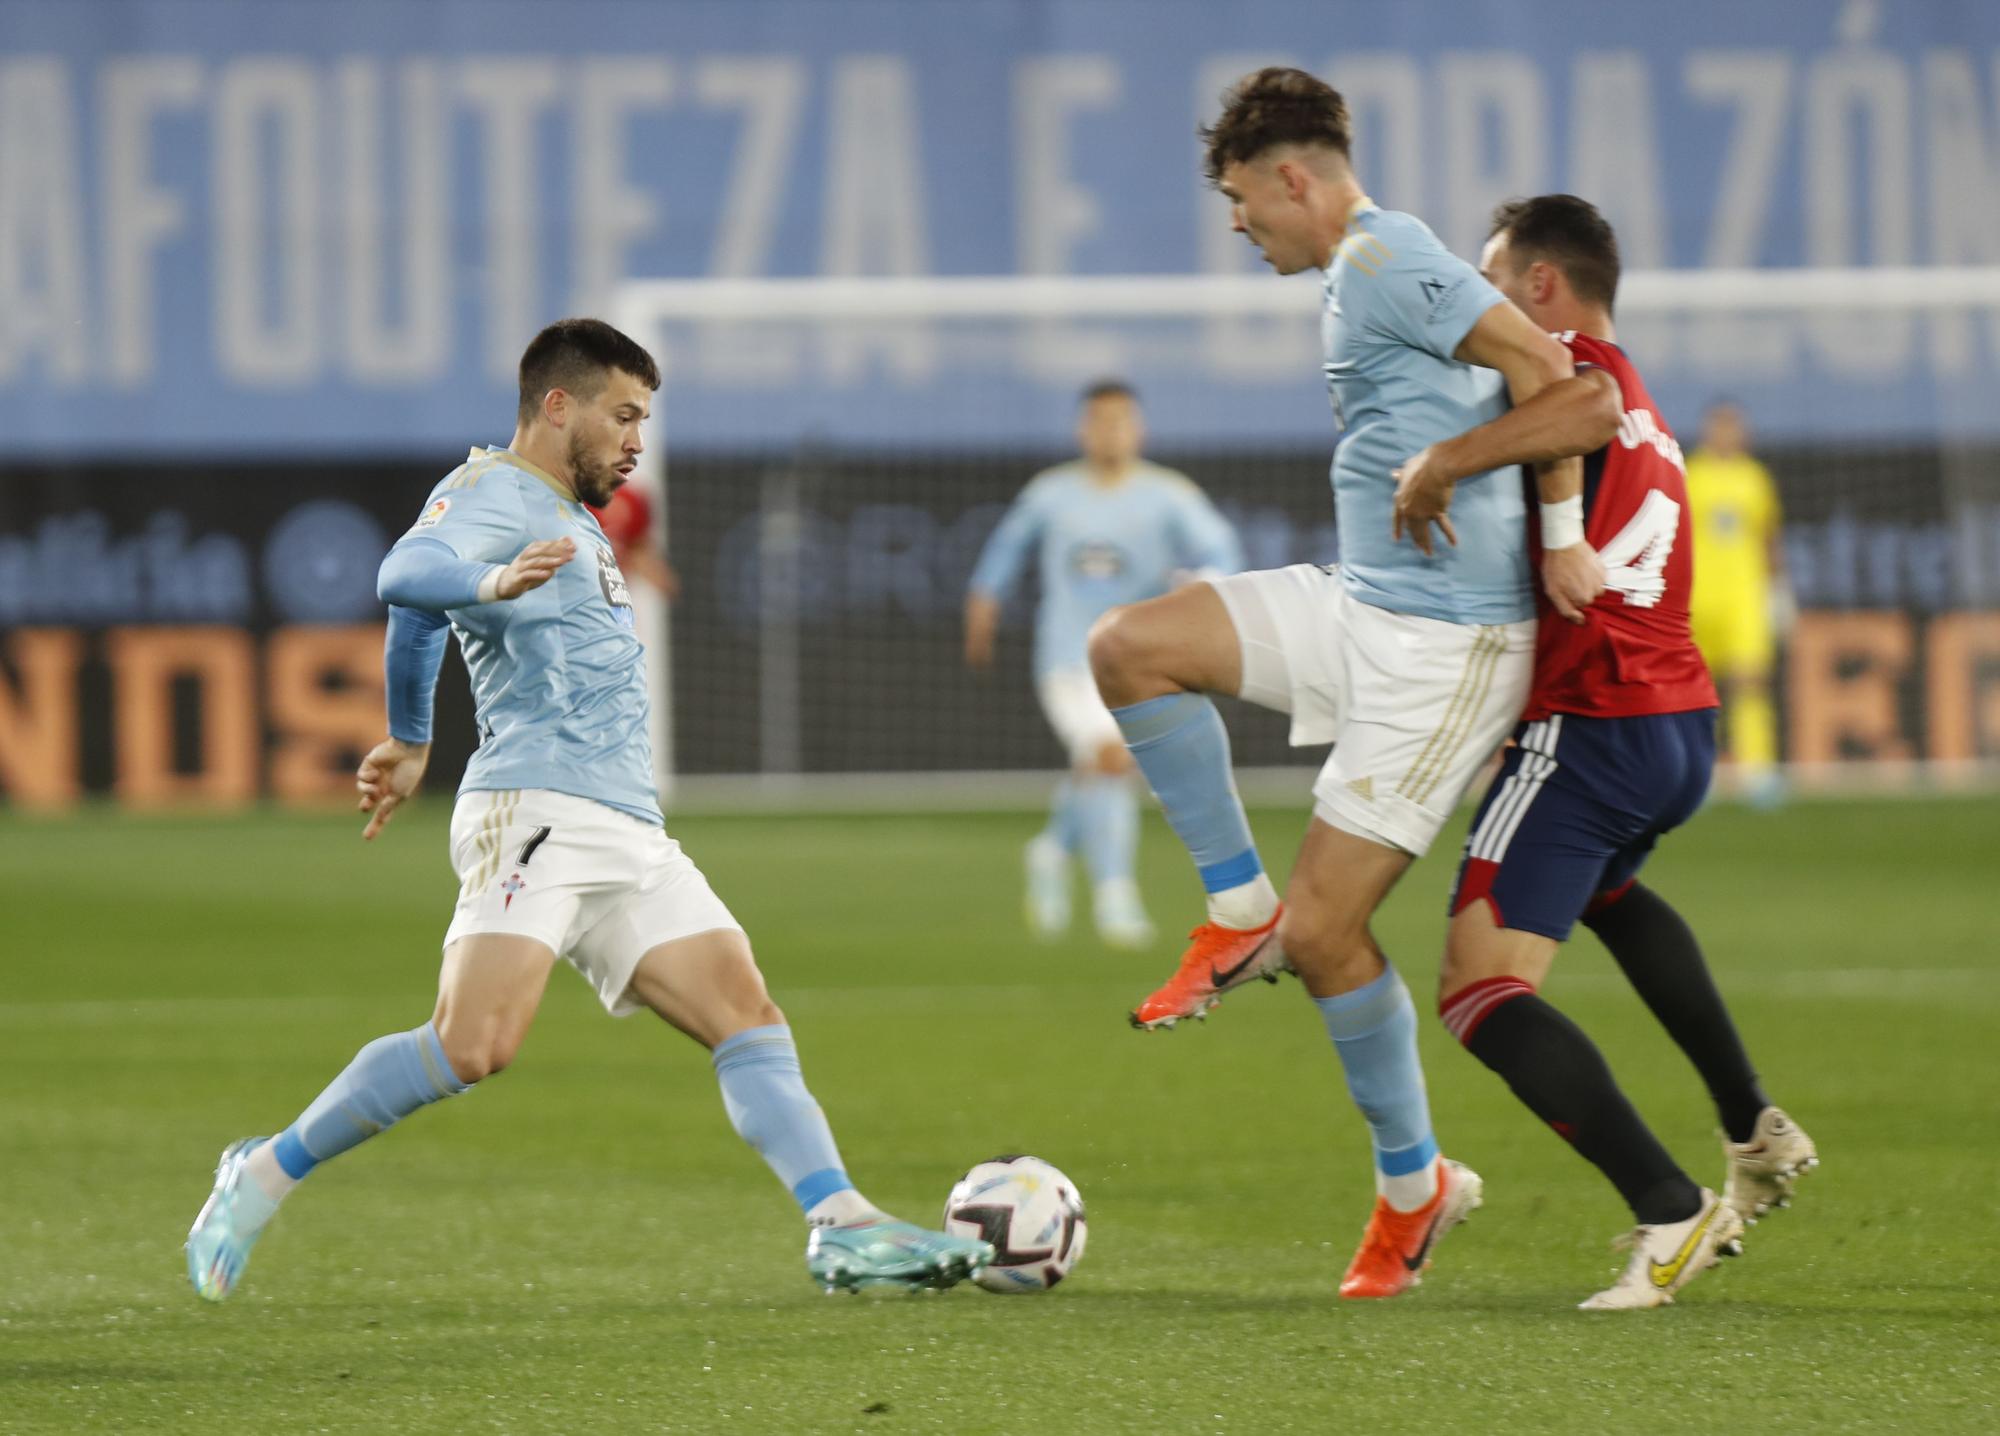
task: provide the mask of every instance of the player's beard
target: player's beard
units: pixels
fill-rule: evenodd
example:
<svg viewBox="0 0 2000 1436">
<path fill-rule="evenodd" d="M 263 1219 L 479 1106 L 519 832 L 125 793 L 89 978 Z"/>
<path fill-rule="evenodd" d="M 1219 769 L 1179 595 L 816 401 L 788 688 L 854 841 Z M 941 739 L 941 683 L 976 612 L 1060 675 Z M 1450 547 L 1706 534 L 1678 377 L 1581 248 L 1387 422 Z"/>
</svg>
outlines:
<svg viewBox="0 0 2000 1436">
<path fill-rule="evenodd" d="M 573 435 L 569 443 L 568 458 L 574 489 L 578 497 L 591 506 L 601 508 L 608 503 L 616 489 L 626 481 L 614 466 L 594 463 L 587 454 L 582 435 Z"/>
</svg>

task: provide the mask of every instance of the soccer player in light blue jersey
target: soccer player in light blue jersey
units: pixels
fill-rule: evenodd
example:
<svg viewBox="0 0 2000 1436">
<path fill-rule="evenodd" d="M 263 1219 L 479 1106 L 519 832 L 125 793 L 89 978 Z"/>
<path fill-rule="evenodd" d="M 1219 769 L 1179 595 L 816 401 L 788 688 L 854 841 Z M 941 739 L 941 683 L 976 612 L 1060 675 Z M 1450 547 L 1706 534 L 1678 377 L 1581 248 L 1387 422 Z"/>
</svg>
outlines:
<svg viewBox="0 0 2000 1436">
<path fill-rule="evenodd" d="M 1112 947 L 1143 948 L 1154 938 L 1134 880 L 1139 812 L 1131 761 L 1118 726 L 1100 699 L 1085 656 L 1091 625 L 1109 608 L 1159 596 L 1188 579 L 1236 572 L 1242 565 L 1241 546 L 1231 526 L 1186 475 L 1141 460 L 1145 432 L 1137 396 L 1127 384 L 1109 380 L 1091 386 L 1082 397 L 1077 433 L 1081 458 L 1041 472 L 1026 486 L 987 542 L 971 577 L 965 612 L 965 654 L 974 668 L 989 668 L 1004 601 L 1032 560 L 1041 588 L 1034 643 L 1034 678 L 1044 713 L 1067 754 L 1072 772 L 1056 787 L 1049 824 L 1026 848 L 1027 910 L 1031 926 L 1043 937 L 1056 936 L 1070 926 L 1070 858 L 1080 852 L 1093 886 L 1093 916 L 1099 936 Z"/>
<path fill-rule="evenodd" d="M 433 1015 L 423 1026 L 372 1040 L 279 1136 L 232 1142 L 186 1244 L 190 1281 L 203 1299 L 222 1301 L 239 1282 L 252 1245 L 282 1200 L 314 1169 L 430 1103 L 460 1094 L 509 1065 L 523 1042 L 557 959 L 567 958 L 616 1016 L 646 1008 L 711 1050 L 728 1118 L 796 1198 L 809 1224 L 807 1269 L 826 1288 L 951 1286 L 991 1260 L 992 1247 L 894 1221 L 865 1200 L 848 1177 L 825 1117 L 805 1085 L 789 1025 L 768 995 L 743 931 L 662 824 L 648 743 L 646 680 L 628 592 L 609 542 L 585 505 L 603 505 L 634 467 L 659 370 L 643 348 L 602 321 L 572 318 L 538 334 L 521 360 L 519 425 L 507 449 L 479 448 L 434 490 L 420 517 L 382 564 L 378 590 L 390 607 L 386 658 L 389 737 L 366 755 L 357 778 L 372 840 L 419 785 L 429 754 L 433 692 L 447 633 L 455 631 L 474 691 L 481 743 L 465 770 L 451 827 L 451 858 L 460 883 Z"/>
<path fill-rule="evenodd" d="M 1513 728 L 1529 689 L 1535 630 L 1521 474 L 1512 467 L 1459 480 L 1435 544 L 1429 518 L 1407 536 L 1396 529 L 1394 469 L 1430 444 L 1487 421 L 1574 371 L 1569 354 L 1413 217 L 1374 205 L 1351 169 L 1347 108 L 1337 92 L 1304 71 L 1269 67 L 1238 82 L 1206 139 L 1208 176 L 1230 202 L 1233 223 L 1279 272 L 1322 271 L 1324 371 L 1342 434 L 1331 475 L 1342 562 L 1237 575 L 1112 612 L 1094 629 L 1089 650 L 1100 689 L 1208 890 L 1208 917 L 1173 978 L 1133 1012 L 1135 1026 L 1163 1027 L 1210 1009 L 1222 992 L 1291 963 L 1317 1005 L 1372 1138 L 1378 1201 L 1340 1290 L 1345 1297 L 1390 1297 L 1415 1284 L 1439 1239 L 1480 1203 L 1480 1178 L 1440 1155 L 1431 1127 L 1410 995 L 1370 933 L 1371 916 L 1402 873 L 1431 844 L 1475 774 Z M 1291 714 L 1293 743 L 1335 745 L 1314 787 L 1315 811 L 1281 903 L 1260 862 L 1232 782 L 1226 733 L 1208 693 L 1228 693 Z M 1550 479 L 1580 489 L 1581 465 L 1570 459 Z"/>
</svg>

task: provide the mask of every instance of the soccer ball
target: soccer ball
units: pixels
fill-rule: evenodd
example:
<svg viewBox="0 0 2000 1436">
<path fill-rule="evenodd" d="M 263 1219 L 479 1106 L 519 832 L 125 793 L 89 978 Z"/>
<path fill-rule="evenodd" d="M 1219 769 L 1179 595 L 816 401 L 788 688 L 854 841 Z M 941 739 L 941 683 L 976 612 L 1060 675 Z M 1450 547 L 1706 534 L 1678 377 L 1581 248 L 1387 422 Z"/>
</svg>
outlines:
<svg viewBox="0 0 2000 1436">
<path fill-rule="evenodd" d="M 1033 1293 L 1051 1289 L 1068 1275 L 1084 1253 L 1087 1231 L 1085 1208 L 1075 1186 L 1058 1168 L 1034 1156 L 1010 1155 L 994 1157 L 971 1168 L 952 1189 L 945 1204 L 944 1228 L 954 1235 L 982 1238 L 994 1246 L 997 1258 L 975 1278 L 982 1288 L 1000 1294 Z"/>
</svg>

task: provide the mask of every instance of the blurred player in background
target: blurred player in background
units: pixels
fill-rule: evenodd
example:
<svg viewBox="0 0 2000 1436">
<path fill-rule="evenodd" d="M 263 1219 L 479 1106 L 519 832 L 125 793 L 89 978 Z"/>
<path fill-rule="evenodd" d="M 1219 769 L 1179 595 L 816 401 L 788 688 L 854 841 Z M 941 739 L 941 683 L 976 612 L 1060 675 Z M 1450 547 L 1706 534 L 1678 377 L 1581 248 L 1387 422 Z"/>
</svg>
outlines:
<svg viewBox="0 0 2000 1436">
<path fill-rule="evenodd" d="M 1004 602 L 1033 556 L 1041 590 L 1033 660 L 1037 690 L 1045 715 L 1068 756 L 1072 772 L 1057 786 L 1048 827 L 1026 847 L 1027 911 L 1032 928 L 1044 938 L 1063 933 L 1070 925 L 1071 858 L 1080 853 L 1093 886 L 1095 927 L 1106 944 L 1129 949 L 1148 945 L 1154 936 L 1135 882 L 1138 794 L 1122 733 L 1100 697 L 1087 663 L 1086 642 L 1091 625 L 1109 608 L 1158 596 L 1192 578 L 1219 576 L 1242 568 L 1241 547 L 1231 526 L 1186 475 L 1141 460 L 1144 431 L 1138 396 L 1123 382 L 1104 380 L 1083 393 L 1077 431 L 1080 458 L 1042 472 L 1026 486 L 986 544 L 972 576 L 965 608 L 965 657 L 973 668 L 990 668 Z"/>
<path fill-rule="evenodd" d="M 1727 401 L 1714 404 L 1705 415 L 1700 444 L 1687 460 L 1687 487 L 1693 515 L 1693 544 L 1697 577 L 1691 602 L 1694 639 L 1719 682 L 1723 704 L 1726 755 L 1735 764 L 1742 791 L 1756 804 L 1769 806 L 1782 798 L 1782 781 L 1777 768 L 1777 727 L 1771 680 L 1778 630 L 1787 623 L 1791 606 L 1784 568 L 1779 498 L 1770 473 L 1750 452 L 1747 423 L 1739 406 Z"/>
<path fill-rule="evenodd" d="M 1304 71 L 1269 67 L 1237 83 L 1206 138 L 1208 177 L 1230 202 L 1232 222 L 1281 274 L 1323 269 L 1323 368 L 1342 433 L 1331 470 L 1342 562 L 1229 576 L 1106 615 L 1090 637 L 1098 685 L 1207 889 L 1209 912 L 1174 976 L 1131 1014 L 1137 1027 L 1163 1027 L 1207 1011 L 1225 991 L 1291 963 L 1316 1004 L 1372 1139 L 1378 1200 L 1339 1291 L 1349 1298 L 1391 1297 L 1417 1282 L 1438 1240 L 1480 1203 L 1479 1176 L 1438 1152 L 1417 1050 L 1415 1006 L 1369 929 L 1374 912 L 1412 861 L 1427 850 L 1477 773 L 1517 722 L 1533 665 L 1535 598 L 1527 554 L 1524 496 L 1516 469 L 1465 477 L 1440 525 L 1450 543 L 1431 547 L 1428 521 L 1406 541 L 1394 533 L 1392 469 L 1424 446 L 1474 427 L 1572 373 L 1572 357 L 1412 216 L 1383 210 L 1367 197 L 1351 167 L 1348 110 L 1339 93 Z M 1313 815 L 1281 904 L 1259 858 L 1232 778 L 1228 738 L 1209 693 L 1232 694 L 1291 715 L 1293 743 L 1335 745 L 1313 789 Z M 1597 593 L 1603 573 L 1579 532 L 1573 547 L 1549 552 L 1543 574 L 1568 614 Z M 1548 502 L 1580 493 L 1583 466 L 1569 459 L 1540 477 Z"/>
<path fill-rule="evenodd" d="M 603 506 L 634 468 L 658 370 L 644 349 L 606 323 L 579 318 L 544 329 L 521 359 L 519 424 L 508 449 L 479 448 L 434 490 L 420 518 L 383 561 L 378 587 L 390 607 L 386 658 L 389 737 L 363 759 L 358 782 L 372 840 L 419 784 L 428 760 L 433 693 L 447 632 L 455 630 L 474 690 L 481 741 L 465 772 L 451 826 L 451 856 L 460 884 L 432 1018 L 421 1027 L 371 1041 L 281 1135 L 231 1143 L 185 1246 L 190 1279 L 205 1300 L 228 1297 L 275 1208 L 312 1170 L 430 1103 L 459 1094 L 509 1065 L 524 1040 L 557 958 L 568 958 L 615 1016 L 646 1008 L 711 1050 L 728 1117 L 800 1203 L 809 1225 L 808 1272 L 824 1286 L 950 1286 L 991 1259 L 991 1247 L 892 1220 L 865 1200 L 848 1178 L 825 1117 L 804 1084 L 790 1028 L 768 994 L 742 929 L 662 825 L 647 737 L 647 690 L 627 586 L 603 532 L 583 505 Z M 733 1233 L 700 1234 L 725 1245 Z"/>
<path fill-rule="evenodd" d="M 1538 536 L 1583 534 L 1605 563 L 1607 588 L 1575 626 L 1542 605 L 1532 690 L 1521 727 L 1473 822 L 1457 882 L 1439 991 L 1447 1029 L 1618 1188 L 1638 1222 L 1631 1259 L 1615 1284 L 1581 1304 L 1592 1311 L 1657 1307 L 1734 1245 L 1745 1224 L 1786 1198 L 1797 1175 L 1816 1160 L 1812 1142 L 1765 1097 L 1692 933 L 1676 912 L 1636 878 L 1654 843 L 1700 807 L 1713 771 L 1716 692 L 1690 633 L 1690 523 L 1681 452 L 1616 338 L 1612 317 L 1620 265 L 1615 233 L 1590 203 L 1570 195 L 1548 195 L 1501 206 L 1483 257 L 1483 275 L 1574 352 L 1577 374 L 1495 420 L 1423 451 L 1400 469 L 1399 510 L 1419 522 L 1439 511 L 1457 479 L 1507 464 L 1587 454 L 1584 495 L 1540 510 Z M 1725 1132 L 1726 1181 L 1721 1196 L 1690 1179 L 1630 1105 L 1594 1043 L 1537 991 L 1576 920 L 1594 930 L 1706 1082 Z"/>
</svg>

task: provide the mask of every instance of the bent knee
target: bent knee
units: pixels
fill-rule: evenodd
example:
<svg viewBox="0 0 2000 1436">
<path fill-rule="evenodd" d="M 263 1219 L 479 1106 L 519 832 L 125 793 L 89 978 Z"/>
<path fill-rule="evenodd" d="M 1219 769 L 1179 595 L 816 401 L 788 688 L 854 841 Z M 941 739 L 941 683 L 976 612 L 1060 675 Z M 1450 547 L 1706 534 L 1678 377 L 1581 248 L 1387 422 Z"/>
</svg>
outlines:
<svg viewBox="0 0 2000 1436">
<path fill-rule="evenodd" d="M 446 1024 L 439 1027 L 439 1041 L 454 1075 L 468 1085 L 477 1083 L 506 1069 L 518 1054 L 524 1035 L 490 1028 L 468 1032 Z"/>
<path fill-rule="evenodd" d="M 1119 606 L 1106 611 L 1093 623 L 1087 638 L 1087 654 L 1093 675 L 1100 679 L 1129 677 L 1142 667 L 1145 649 L 1140 623 L 1134 620 L 1130 606 Z"/>
</svg>

